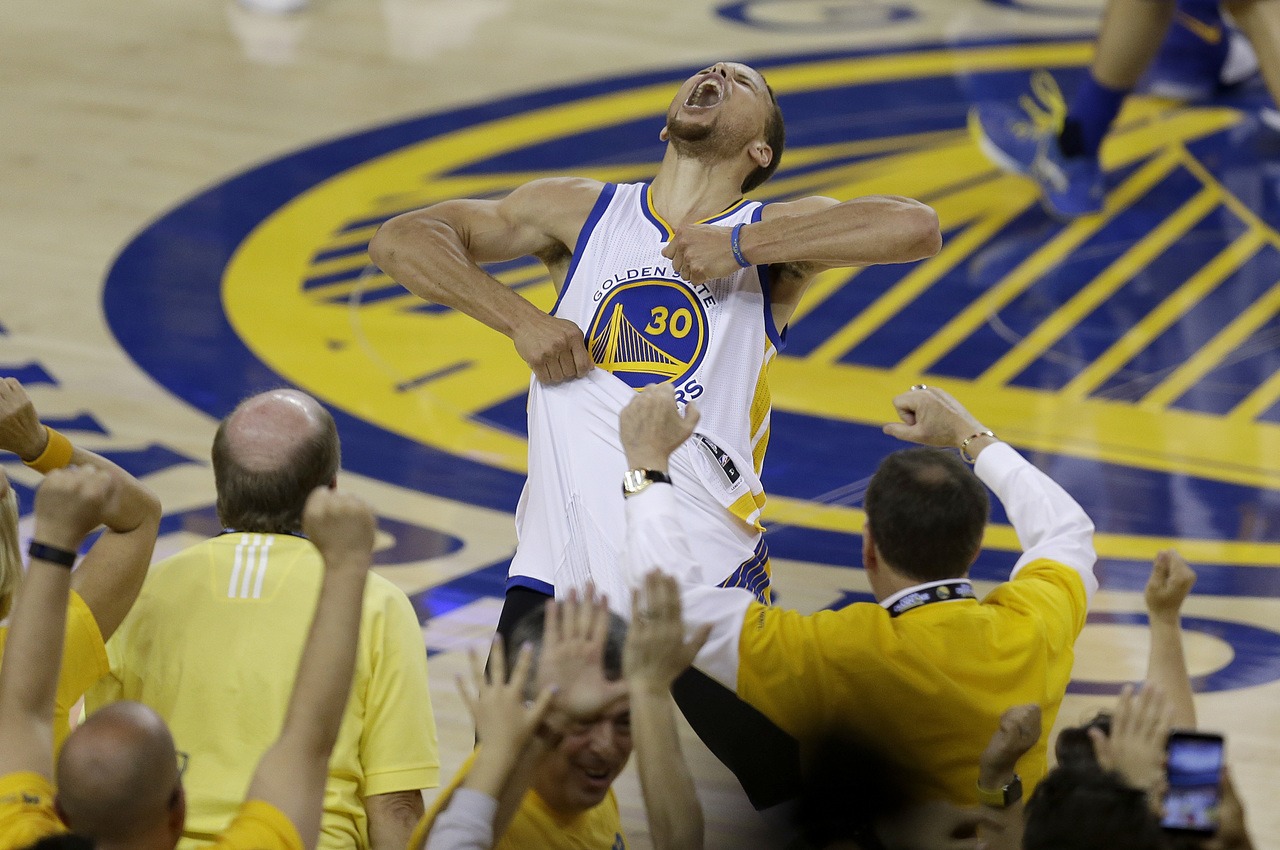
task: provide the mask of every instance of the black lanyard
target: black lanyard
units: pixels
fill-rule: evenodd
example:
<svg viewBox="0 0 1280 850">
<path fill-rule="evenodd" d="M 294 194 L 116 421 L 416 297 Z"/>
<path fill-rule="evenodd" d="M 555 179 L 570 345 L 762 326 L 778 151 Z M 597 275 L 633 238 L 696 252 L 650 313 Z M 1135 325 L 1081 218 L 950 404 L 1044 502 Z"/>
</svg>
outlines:
<svg viewBox="0 0 1280 850">
<path fill-rule="evenodd" d="M 888 609 L 891 616 L 896 617 L 908 611 L 934 603 L 962 599 L 975 599 L 976 595 L 969 579 L 957 579 L 931 586 L 910 591 L 890 605 Z"/>
</svg>

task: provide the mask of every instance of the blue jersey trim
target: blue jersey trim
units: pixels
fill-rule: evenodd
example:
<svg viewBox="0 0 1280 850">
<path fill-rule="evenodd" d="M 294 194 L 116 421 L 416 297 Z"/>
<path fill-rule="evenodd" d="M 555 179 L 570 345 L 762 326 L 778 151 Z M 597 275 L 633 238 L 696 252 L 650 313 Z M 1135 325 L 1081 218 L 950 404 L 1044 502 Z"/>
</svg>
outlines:
<svg viewBox="0 0 1280 850">
<path fill-rule="evenodd" d="M 762 536 L 756 546 L 752 556 L 742 563 L 731 575 L 717 586 L 724 588 L 742 588 L 751 592 L 759 602 L 766 605 L 770 604 L 771 579 L 769 549 Z"/>
<path fill-rule="evenodd" d="M 780 332 L 776 327 L 772 311 L 771 282 L 770 266 L 765 264 L 755 266 L 760 283 L 764 301 L 763 310 L 766 333 L 777 351 L 781 352 L 786 346 L 786 326 Z M 761 203 L 753 212 L 750 224 L 761 221 L 765 204 Z"/>
<path fill-rule="evenodd" d="M 542 593 L 549 596 L 554 596 L 555 592 L 554 585 L 528 576 L 511 576 L 506 580 L 505 590 L 508 591 L 515 587 L 522 587 Z"/>
<path fill-rule="evenodd" d="M 659 232 L 663 242 L 669 242 L 674 234 L 674 229 L 657 211 L 653 201 L 651 183 L 643 183 L 640 199 L 640 205 L 642 213 Z M 754 202 L 747 199 L 740 199 L 726 209 L 710 217 L 698 220 L 696 224 L 710 224 L 721 220 L 739 211 L 749 204 Z"/>
<path fill-rule="evenodd" d="M 570 265 L 555 302 L 549 314 L 554 316 L 569 287 L 589 239 L 599 221 L 607 209 L 613 198 L 617 187 L 615 183 L 606 183 L 602 189 L 588 217 L 583 224 L 573 251 Z"/>
<path fill-rule="evenodd" d="M 658 231 L 662 242 L 669 242 L 675 232 L 658 214 L 652 203 L 652 188 L 650 183 L 643 183 L 639 198 L 640 207 L 643 214 Z"/>
</svg>

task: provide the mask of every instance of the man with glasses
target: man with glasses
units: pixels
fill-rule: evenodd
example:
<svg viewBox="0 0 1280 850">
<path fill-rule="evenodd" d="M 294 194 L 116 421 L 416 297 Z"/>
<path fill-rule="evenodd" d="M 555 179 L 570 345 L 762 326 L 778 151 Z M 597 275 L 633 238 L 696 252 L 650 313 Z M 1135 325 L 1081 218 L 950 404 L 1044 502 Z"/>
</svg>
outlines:
<svg viewBox="0 0 1280 850">
<path fill-rule="evenodd" d="M 57 760 L 55 792 L 52 720 L 71 573 L 81 541 L 100 523 L 117 490 L 116 481 L 100 470 L 75 467 L 50 473 L 37 494 L 30 569 L 15 606 L 4 666 L 0 670 L 0 850 L 14 850 L 70 830 L 100 846 L 119 848 L 173 848 L 181 837 L 187 809 L 182 777 L 187 757 L 177 751 L 165 722 L 151 709 L 136 702 L 118 702 L 94 714 L 69 737 Z M 281 734 L 259 760 L 245 799 L 231 825 L 218 836 L 213 846 L 262 850 L 313 850 L 319 833 L 327 767 L 351 686 L 366 576 L 371 562 L 376 524 L 368 507 L 350 495 L 319 487 L 307 502 L 302 524 L 324 559 L 325 575 Z"/>
</svg>

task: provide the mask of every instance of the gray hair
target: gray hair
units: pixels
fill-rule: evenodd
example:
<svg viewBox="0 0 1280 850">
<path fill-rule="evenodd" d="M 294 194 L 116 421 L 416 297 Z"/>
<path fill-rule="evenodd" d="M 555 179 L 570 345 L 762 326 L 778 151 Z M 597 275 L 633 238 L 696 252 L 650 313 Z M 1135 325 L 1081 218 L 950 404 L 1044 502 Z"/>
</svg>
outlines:
<svg viewBox="0 0 1280 850">
<path fill-rule="evenodd" d="M 536 696 L 536 675 L 542 649 L 546 610 L 545 605 L 532 610 L 517 622 L 506 642 L 506 675 L 509 677 L 518 657 L 519 648 L 528 642 L 533 648 L 533 671 L 528 684 L 526 698 L 531 699 Z M 608 631 L 603 652 L 603 665 L 606 679 L 612 681 L 620 679 L 623 674 L 623 660 L 628 624 L 622 617 L 611 611 L 608 614 Z"/>
</svg>

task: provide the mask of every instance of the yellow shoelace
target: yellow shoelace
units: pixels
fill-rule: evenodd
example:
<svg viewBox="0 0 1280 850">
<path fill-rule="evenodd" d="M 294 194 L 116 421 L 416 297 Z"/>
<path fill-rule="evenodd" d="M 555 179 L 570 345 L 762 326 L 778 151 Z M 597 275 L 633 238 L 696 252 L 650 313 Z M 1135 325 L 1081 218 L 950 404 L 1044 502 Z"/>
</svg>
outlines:
<svg viewBox="0 0 1280 850">
<path fill-rule="evenodd" d="M 1063 123 L 1067 113 L 1067 104 L 1056 81 L 1051 74 L 1043 70 L 1038 70 L 1031 77 L 1031 94 L 1020 95 L 1019 103 L 1028 116 L 1028 121 L 1015 123 L 1013 129 L 1018 136 L 1023 137 L 1046 135 L 1056 135 L 1062 131 Z"/>
</svg>

